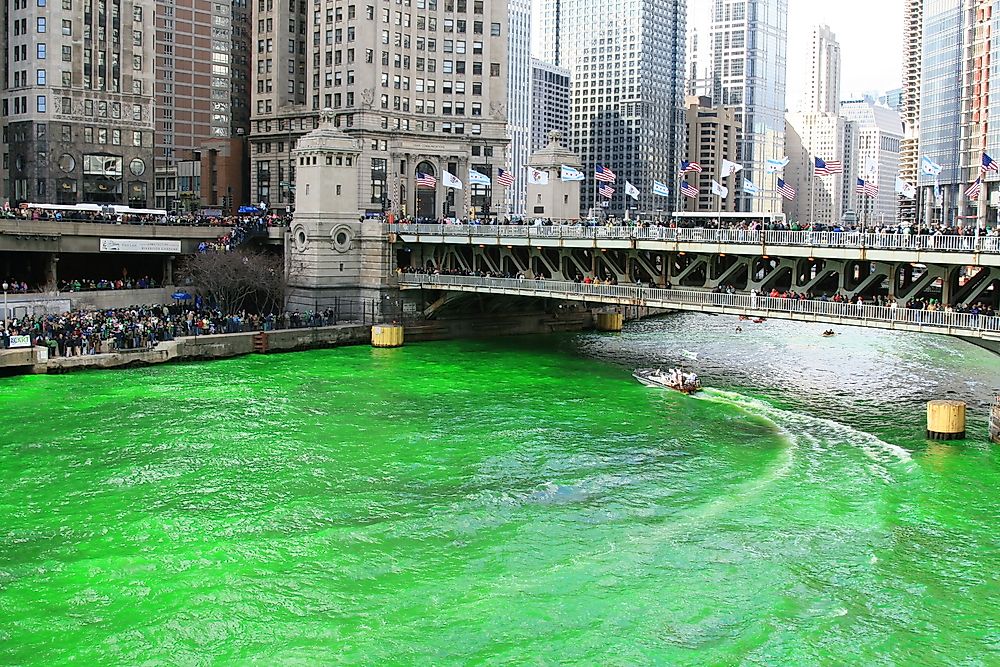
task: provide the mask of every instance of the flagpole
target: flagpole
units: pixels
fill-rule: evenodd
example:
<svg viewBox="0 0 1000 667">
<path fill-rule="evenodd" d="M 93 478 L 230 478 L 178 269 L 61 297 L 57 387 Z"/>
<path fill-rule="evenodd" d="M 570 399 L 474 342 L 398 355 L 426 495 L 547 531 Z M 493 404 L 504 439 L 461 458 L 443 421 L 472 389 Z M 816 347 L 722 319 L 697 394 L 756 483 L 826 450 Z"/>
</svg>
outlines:
<svg viewBox="0 0 1000 667">
<path fill-rule="evenodd" d="M 815 222 L 815 189 L 816 167 L 815 156 L 813 159 L 813 169 L 809 179 L 810 189 L 810 196 L 809 219 L 808 224 L 812 226 Z"/>
</svg>

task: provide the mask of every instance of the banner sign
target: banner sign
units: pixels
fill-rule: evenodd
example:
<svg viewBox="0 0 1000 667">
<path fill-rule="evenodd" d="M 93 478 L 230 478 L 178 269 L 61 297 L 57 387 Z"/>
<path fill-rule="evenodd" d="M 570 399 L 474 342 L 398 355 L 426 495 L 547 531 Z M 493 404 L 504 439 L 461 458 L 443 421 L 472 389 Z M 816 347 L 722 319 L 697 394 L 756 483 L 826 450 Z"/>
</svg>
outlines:
<svg viewBox="0 0 1000 667">
<path fill-rule="evenodd" d="M 10 336 L 9 341 L 8 348 L 24 348 L 31 347 L 32 345 L 30 336 Z"/>
<path fill-rule="evenodd" d="M 181 241 L 156 240 L 144 239 L 108 239 L 102 238 L 100 241 L 100 252 L 107 252 L 157 253 L 181 253 Z"/>
</svg>

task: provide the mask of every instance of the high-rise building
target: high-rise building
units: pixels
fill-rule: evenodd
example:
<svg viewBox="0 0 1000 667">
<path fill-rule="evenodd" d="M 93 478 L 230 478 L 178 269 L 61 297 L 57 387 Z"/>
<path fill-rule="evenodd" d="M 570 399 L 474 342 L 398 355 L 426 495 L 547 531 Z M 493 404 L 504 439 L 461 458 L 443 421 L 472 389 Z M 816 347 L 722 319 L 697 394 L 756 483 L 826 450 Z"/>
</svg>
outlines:
<svg viewBox="0 0 1000 667">
<path fill-rule="evenodd" d="M 857 125 L 834 113 L 808 111 L 788 114 L 786 118 L 786 153 L 790 163 L 785 169 L 786 180 L 798 187 L 798 195 L 794 201 L 785 200 L 783 210 L 789 220 L 830 225 L 841 222 L 845 212 L 855 210 L 855 174 L 858 170 Z M 826 162 L 839 162 L 843 173 L 826 176 L 815 174 L 816 158 Z"/>
<path fill-rule="evenodd" d="M 255 84 L 251 114 L 251 188 L 253 197 L 275 210 L 294 205 L 295 173 L 290 151 L 297 139 L 318 125 L 321 109 L 332 109 L 336 126 L 362 143 L 359 171 L 359 208 L 371 214 L 386 212 L 429 219 L 445 216 L 502 216 L 506 197 L 503 187 L 468 184 L 469 169 L 494 177 L 507 163 L 508 6 L 506 0 L 413 0 L 412 5 L 379 3 L 259 2 L 254 15 Z M 464 182 L 463 190 L 444 187 L 444 171 Z M 435 187 L 417 186 L 417 173 L 435 178 Z"/>
<path fill-rule="evenodd" d="M 509 167 L 517 177 L 513 186 L 508 189 L 508 211 L 515 215 L 523 215 L 525 208 L 525 175 L 530 151 L 532 107 L 532 67 L 530 54 L 531 40 L 531 0 L 508 0 L 510 14 L 508 36 L 508 119 L 507 132 L 510 143 L 508 151 Z"/>
<path fill-rule="evenodd" d="M 572 116 L 568 148 L 580 158 L 588 175 L 581 191 L 581 206 L 585 209 L 598 203 L 596 182 L 593 175 L 597 163 L 611 170 L 619 177 L 613 198 L 601 200 L 611 212 L 620 214 L 628 207 L 643 211 L 672 210 L 677 203 L 652 194 L 652 180 L 672 182 L 684 146 L 685 40 L 686 0 L 638 0 L 628 3 L 609 3 L 596 0 L 552 0 L 539 8 L 540 58 L 572 71 Z M 640 200 L 625 199 L 625 180 L 640 189 Z"/>
<path fill-rule="evenodd" d="M 711 52 L 709 37 L 710 18 L 709 17 L 710 3 L 695 0 L 688 3 L 687 30 L 687 95 L 694 97 L 711 96 L 713 87 Z"/>
<path fill-rule="evenodd" d="M 205 3 L 194 0 L 164 0 L 157 5 L 156 26 L 156 134 L 155 138 L 156 206 L 170 210 L 191 210 L 204 207 L 223 208 L 230 212 L 241 204 L 249 203 L 249 174 L 245 148 L 249 133 L 250 11 L 245 0 Z"/>
<path fill-rule="evenodd" d="M 839 111 L 840 101 L 841 69 L 841 54 L 840 45 L 828 25 L 818 25 L 813 28 L 811 42 L 811 50 L 804 89 L 806 93 L 800 111 L 835 114 Z"/>
<path fill-rule="evenodd" d="M 942 222 L 949 225 L 963 224 L 968 216 L 975 217 L 978 203 L 969 201 L 963 193 L 979 175 L 981 153 L 992 145 L 1000 147 L 1000 141 L 990 141 L 996 131 L 989 126 L 991 61 L 1000 55 L 990 38 L 991 6 L 972 0 L 936 0 L 923 3 L 919 99 L 918 155 L 928 158 L 943 167 L 939 174 L 933 175 L 917 170 L 920 217 L 922 222 Z M 992 190 L 991 177 L 985 190 Z"/>
<path fill-rule="evenodd" d="M 900 165 L 900 178 L 907 184 L 916 185 L 918 181 L 919 149 L 919 128 L 921 85 L 923 29 L 923 10 L 924 0 L 906 0 L 904 11 L 904 39 L 903 82 L 899 109 L 904 127 L 904 138 L 901 146 Z M 900 198 L 899 215 L 901 222 L 915 223 L 917 203 L 915 199 Z"/>
<path fill-rule="evenodd" d="M 796 199 L 783 201 L 783 210 L 788 218 L 796 221 L 830 225 L 841 222 L 846 212 L 855 210 L 855 181 L 852 176 L 857 170 L 857 126 L 838 115 L 840 108 L 841 67 L 840 46 L 834 35 L 826 25 L 813 28 L 804 97 L 799 102 L 799 111 L 786 114 L 785 152 L 790 162 L 784 170 L 785 179 L 799 189 Z M 815 175 L 816 159 L 839 164 L 843 173 L 828 175 Z"/>
<path fill-rule="evenodd" d="M 703 170 L 699 173 L 689 173 L 682 178 L 700 190 L 697 198 L 684 197 L 683 208 L 687 212 L 735 211 L 736 202 L 742 188 L 742 175 L 738 173 L 727 178 L 722 177 L 723 159 L 736 163 L 741 129 L 732 108 L 714 107 L 710 98 L 689 96 L 686 100 L 687 159 L 698 163 Z M 713 194 L 711 186 L 713 179 L 728 189 L 727 196 L 723 197 Z"/>
<path fill-rule="evenodd" d="M 741 196 L 741 210 L 757 212 L 780 212 L 782 208 L 781 198 L 776 190 L 778 174 L 768 173 L 766 160 L 783 158 L 786 104 L 787 0 L 713 0 L 711 29 L 713 81 L 713 103 L 734 107 L 743 129 L 740 150 L 740 160 L 744 167 L 744 176 L 762 191 L 757 197 Z"/>
<path fill-rule="evenodd" d="M 530 145 L 533 153 L 548 145 L 550 132 L 557 131 L 565 138 L 569 136 L 571 94 L 570 89 L 571 79 L 569 70 L 532 58 Z"/>
<path fill-rule="evenodd" d="M 896 183 L 899 173 L 900 152 L 903 135 L 902 123 L 899 113 L 887 107 L 876 105 L 864 100 L 845 101 L 841 107 L 841 116 L 857 124 L 858 148 L 858 167 L 848 174 L 853 178 L 859 178 L 878 184 L 878 197 L 863 197 L 859 199 L 858 217 L 863 224 L 892 224 L 896 222 L 897 204 Z"/>
<path fill-rule="evenodd" d="M 150 0 L 72 1 L 54 2 L 17 0 L 6 6 L 6 28 L 2 39 L 6 62 L 3 84 L 4 197 L 13 204 L 31 201 L 62 204 L 93 203 L 147 208 L 153 204 L 153 141 L 154 3 Z"/>
</svg>

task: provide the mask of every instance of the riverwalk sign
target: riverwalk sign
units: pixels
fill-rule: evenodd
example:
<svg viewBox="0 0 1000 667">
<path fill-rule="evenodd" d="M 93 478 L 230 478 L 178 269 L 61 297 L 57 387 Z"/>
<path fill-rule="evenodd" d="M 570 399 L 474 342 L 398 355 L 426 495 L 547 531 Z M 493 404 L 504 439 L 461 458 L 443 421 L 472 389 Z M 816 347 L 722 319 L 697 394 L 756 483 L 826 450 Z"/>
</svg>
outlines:
<svg viewBox="0 0 1000 667">
<path fill-rule="evenodd" d="M 179 254 L 181 250 L 181 241 L 177 240 L 123 239 L 112 239 L 100 238 L 100 252 L 109 252 L 148 253 L 172 253 Z"/>
<path fill-rule="evenodd" d="M 10 336 L 8 346 L 10 348 L 27 348 L 32 346 L 31 340 L 31 336 Z"/>
</svg>

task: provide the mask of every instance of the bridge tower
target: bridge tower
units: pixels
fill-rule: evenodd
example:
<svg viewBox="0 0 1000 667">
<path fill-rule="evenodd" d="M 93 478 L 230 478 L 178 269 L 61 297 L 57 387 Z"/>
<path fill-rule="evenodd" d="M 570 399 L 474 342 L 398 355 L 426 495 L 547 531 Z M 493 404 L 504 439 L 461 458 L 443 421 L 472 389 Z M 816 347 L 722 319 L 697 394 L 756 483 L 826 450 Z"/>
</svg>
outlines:
<svg viewBox="0 0 1000 667">
<path fill-rule="evenodd" d="M 549 144 L 532 155 L 528 162 L 529 168 L 547 174 L 547 184 L 532 184 L 530 177 L 527 189 L 525 212 L 529 218 L 545 218 L 553 220 L 580 220 L 580 181 L 561 181 L 561 169 L 563 165 L 579 170 L 583 166 L 577 156 L 561 144 L 562 134 L 553 130 L 549 134 Z"/>
<path fill-rule="evenodd" d="M 361 145 L 335 126 L 333 110 L 323 109 L 318 127 L 300 139 L 293 154 L 296 171 L 296 209 L 285 243 L 289 290 L 288 305 L 290 309 L 317 311 L 332 307 L 370 313 L 387 313 L 390 309 L 385 305 L 398 299 L 388 285 L 391 271 L 391 246 L 382 230 L 381 221 L 365 221 L 358 205 L 358 190 L 362 168 L 360 161 Z"/>
</svg>

